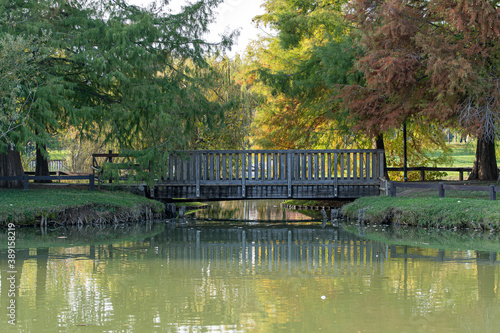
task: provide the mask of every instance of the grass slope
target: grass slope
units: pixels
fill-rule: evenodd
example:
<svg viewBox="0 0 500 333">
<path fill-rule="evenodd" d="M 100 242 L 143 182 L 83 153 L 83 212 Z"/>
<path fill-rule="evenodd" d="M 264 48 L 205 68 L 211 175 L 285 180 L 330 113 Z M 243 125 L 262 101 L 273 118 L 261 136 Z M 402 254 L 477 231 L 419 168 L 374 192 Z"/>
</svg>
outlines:
<svg viewBox="0 0 500 333">
<path fill-rule="evenodd" d="M 390 197 L 381 196 L 379 197 L 367 197 L 358 199 L 352 203 L 347 205 L 342 208 L 341 212 L 348 217 L 354 219 L 358 219 L 358 213 L 360 209 L 365 209 L 365 218 L 368 223 L 379 223 L 383 222 L 416 226 L 423 227 L 440 227 L 475 228 L 479 226 L 489 230 L 489 222 L 493 225 L 495 229 L 500 229 L 500 200 L 492 201 L 486 199 L 449 197 L 443 198 L 436 196 L 408 197 L 398 197 L 394 198 Z"/>
<path fill-rule="evenodd" d="M 164 205 L 159 202 L 125 192 L 117 191 L 112 192 L 69 189 L 32 189 L 28 190 L 10 189 L 0 189 L 0 225 L 4 225 L 9 222 L 24 224 L 39 224 L 42 214 L 49 218 L 69 209 L 79 209 L 85 207 L 92 210 L 110 213 L 121 212 L 134 212 L 148 208 L 154 213 L 158 213 L 164 211 Z"/>
</svg>

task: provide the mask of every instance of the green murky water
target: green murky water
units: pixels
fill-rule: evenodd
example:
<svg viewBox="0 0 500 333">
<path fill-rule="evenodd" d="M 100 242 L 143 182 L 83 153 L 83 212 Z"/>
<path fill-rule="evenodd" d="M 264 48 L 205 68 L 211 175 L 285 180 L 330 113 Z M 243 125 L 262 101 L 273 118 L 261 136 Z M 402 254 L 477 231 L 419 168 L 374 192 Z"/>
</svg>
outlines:
<svg viewBox="0 0 500 333">
<path fill-rule="evenodd" d="M 0 332 L 344 332 L 497 332 L 500 322 L 500 268 L 496 252 L 420 247 L 366 239 L 357 232 L 348 232 L 341 228 L 321 228 L 318 224 L 300 225 L 295 224 L 255 225 L 236 223 L 223 225 L 201 226 L 192 222 L 187 224 L 157 224 L 115 228 L 59 229 L 42 235 L 40 230 L 18 230 L 18 247 L 16 263 L 16 327 L 8 324 L 9 289 L 6 247 L 0 247 L 1 287 Z M 50 246 L 39 247 L 41 240 Z"/>
</svg>

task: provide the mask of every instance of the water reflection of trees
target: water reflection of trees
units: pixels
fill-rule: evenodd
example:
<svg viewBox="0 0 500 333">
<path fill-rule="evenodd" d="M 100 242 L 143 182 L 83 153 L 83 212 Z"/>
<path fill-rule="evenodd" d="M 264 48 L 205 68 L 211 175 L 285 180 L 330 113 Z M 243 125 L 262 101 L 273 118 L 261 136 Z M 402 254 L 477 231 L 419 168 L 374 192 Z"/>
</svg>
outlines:
<svg viewBox="0 0 500 333">
<path fill-rule="evenodd" d="M 208 209 L 200 211 L 196 213 L 196 218 L 207 218 L 221 220 L 269 221 L 282 221 L 307 220 L 311 220 L 311 217 L 309 217 L 296 211 L 284 210 L 281 205 L 281 200 L 245 200 L 243 201 L 231 201 L 211 202 Z"/>
<path fill-rule="evenodd" d="M 21 270 L 21 289 L 26 331 L 35 331 L 37 326 L 94 324 L 104 331 L 124 327 L 128 330 L 141 329 L 154 331 L 156 326 L 178 331 L 181 327 L 213 327 L 222 330 L 241 330 L 256 321 L 260 331 L 298 330 L 321 326 L 324 330 L 369 330 L 370 321 L 377 322 L 382 308 L 385 322 L 417 330 L 428 327 L 444 331 L 469 327 L 493 328 L 500 311 L 496 305 L 496 271 L 498 267 L 497 254 L 488 252 L 466 252 L 391 245 L 364 239 L 338 229 L 274 227 L 270 228 L 166 228 L 163 232 L 140 240 L 64 248 L 40 248 L 22 252 L 18 263 Z M 321 295 L 330 301 L 327 309 L 321 307 Z M 4 274 L 6 253 L 2 251 L 2 275 Z M 335 322 L 326 312 L 345 319 Z M 29 313 L 43 313 L 35 322 Z M 6 295 L 2 285 L 2 299 Z"/>
</svg>

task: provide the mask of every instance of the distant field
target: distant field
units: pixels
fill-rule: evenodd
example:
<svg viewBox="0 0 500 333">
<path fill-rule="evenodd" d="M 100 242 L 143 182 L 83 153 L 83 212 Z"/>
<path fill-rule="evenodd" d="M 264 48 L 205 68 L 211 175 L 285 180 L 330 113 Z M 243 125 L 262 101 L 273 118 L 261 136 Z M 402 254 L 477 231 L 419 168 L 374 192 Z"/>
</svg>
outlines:
<svg viewBox="0 0 500 333">
<path fill-rule="evenodd" d="M 473 167 L 474 161 L 475 161 L 476 141 L 471 139 L 468 143 L 450 143 L 449 146 L 452 150 L 452 165 L 447 164 L 437 165 L 440 167 Z M 458 172 L 447 172 L 448 176 L 442 178 L 448 180 L 453 180 L 458 179 Z M 500 167 L 500 142 L 497 142 L 496 147 L 496 156 Z M 441 152 L 437 152 L 434 154 L 438 154 Z M 464 177 L 468 177 L 465 174 Z"/>
<path fill-rule="evenodd" d="M 449 144 L 453 151 L 452 155 L 453 161 L 453 165 L 440 165 L 444 167 L 446 166 L 461 167 L 472 167 L 475 159 L 475 142 L 471 141 L 468 143 L 463 144 L 457 143 L 453 143 Z"/>
</svg>

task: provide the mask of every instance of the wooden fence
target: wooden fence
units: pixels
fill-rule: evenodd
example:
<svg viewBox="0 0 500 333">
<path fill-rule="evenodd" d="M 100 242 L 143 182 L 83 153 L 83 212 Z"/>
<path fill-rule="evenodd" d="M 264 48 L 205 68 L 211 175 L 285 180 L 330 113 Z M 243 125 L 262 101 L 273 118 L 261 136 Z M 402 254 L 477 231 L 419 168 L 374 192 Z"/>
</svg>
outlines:
<svg viewBox="0 0 500 333">
<path fill-rule="evenodd" d="M 392 197 L 396 197 L 397 188 L 415 188 L 430 189 L 434 189 L 438 190 L 439 197 L 444 199 L 446 190 L 469 191 L 478 191 L 489 192 L 489 196 L 490 200 L 496 200 L 496 192 L 500 191 L 500 186 L 491 185 L 487 186 L 458 185 L 448 184 L 442 183 L 430 183 L 400 182 L 396 182 L 392 181 L 390 184 L 390 193 Z"/>
<path fill-rule="evenodd" d="M 408 170 L 406 171 L 420 171 L 420 181 L 425 181 L 425 172 L 429 171 L 440 172 L 458 172 L 459 174 L 459 180 L 461 181 L 465 178 L 463 177 L 464 173 L 469 173 L 473 170 L 472 169 L 471 167 L 411 167 L 406 169 Z M 403 172 L 405 168 L 401 167 L 388 167 L 387 170 L 389 172 L 397 172 L 395 171 Z"/>
<path fill-rule="evenodd" d="M 29 189 L 29 180 L 39 180 L 43 181 L 52 180 L 89 180 L 89 190 L 94 191 L 94 174 L 82 175 L 67 175 L 45 176 L 34 176 L 27 174 L 23 176 L 1 176 L 0 181 L 23 181 L 24 189 Z"/>
</svg>

